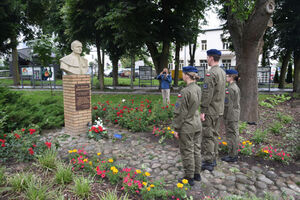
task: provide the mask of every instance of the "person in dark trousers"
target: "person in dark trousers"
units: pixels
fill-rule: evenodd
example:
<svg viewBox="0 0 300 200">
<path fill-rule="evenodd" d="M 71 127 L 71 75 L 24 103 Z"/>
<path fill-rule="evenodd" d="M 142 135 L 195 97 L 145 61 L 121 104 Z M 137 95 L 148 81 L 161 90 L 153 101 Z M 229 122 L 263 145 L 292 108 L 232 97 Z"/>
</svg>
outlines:
<svg viewBox="0 0 300 200">
<path fill-rule="evenodd" d="M 228 151 L 229 149 L 228 155 L 220 159 L 227 162 L 236 162 L 238 159 L 238 153 L 239 135 L 239 131 L 238 124 L 240 113 L 240 90 L 236 83 L 238 80 L 238 73 L 236 70 L 230 69 L 232 70 L 226 70 L 226 80 L 229 84 L 227 91 L 226 89 L 225 98 L 225 104 L 224 117 L 226 133 L 226 137 L 228 142 Z"/>
<path fill-rule="evenodd" d="M 203 159 L 202 166 L 202 170 L 207 170 L 212 171 L 216 165 L 216 158 L 218 154 L 218 141 L 220 122 L 221 116 L 223 115 L 224 109 L 225 90 L 226 82 L 226 75 L 224 70 L 219 67 L 219 60 L 221 56 L 221 52 L 215 49 L 211 49 L 207 51 L 207 60 L 208 64 L 211 68 L 206 74 L 204 80 L 202 97 L 201 108 L 201 118 L 203 125 L 202 155 Z"/>
<path fill-rule="evenodd" d="M 179 140 L 179 145 L 185 176 L 178 181 L 184 183 L 187 181 L 192 187 L 194 184 L 194 180 L 199 181 L 201 180 L 200 172 L 201 170 L 201 149 L 202 131 L 202 127 L 199 110 L 201 99 L 201 88 L 196 84 L 196 80 L 200 78 L 197 73 L 198 69 L 192 66 L 183 67 L 183 79 L 186 83 L 188 85 L 179 92 L 177 101 L 175 105 L 174 113 L 174 117 L 172 126 L 175 128 L 174 137 Z"/>
<path fill-rule="evenodd" d="M 164 105 L 169 104 L 170 104 L 170 86 L 172 82 L 172 78 L 170 74 L 169 73 L 167 68 L 164 68 L 162 72 L 157 76 L 157 79 L 161 80 L 161 87 L 163 102 Z"/>
</svg>

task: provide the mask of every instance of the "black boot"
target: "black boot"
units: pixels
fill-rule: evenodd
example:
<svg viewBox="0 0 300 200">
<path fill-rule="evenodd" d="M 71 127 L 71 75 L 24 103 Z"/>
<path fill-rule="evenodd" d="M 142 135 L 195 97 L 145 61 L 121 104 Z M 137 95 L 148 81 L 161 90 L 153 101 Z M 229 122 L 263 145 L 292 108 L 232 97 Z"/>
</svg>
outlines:
<svg viewBox="0 0 300 200">
<path fill-rule="evenodd" d="M 199 174 L 194 174 L 194 180 L 197 181 L 201 181 L 201 175 Z"/>
<path fill-rule="evenodd" d="M 183 178 L 178 179 L 179 184 L 180 183 L 184 183 L 182 182 L 184 179 L 188 180 L 188 184 L 191 186 L 194 186 L 195 182 L 194 184 L 194 179 L 192 178 L 183 177 Z"/>
<path fill-rule="evenodd" d="M 202 171 L 206 170 L 210 171 L 210 172 L 214 170 L 214 166 L 213 163 L 207 162 L 203 162 L 202 165 L 201 170 L 204 170 Z"/>
<path fill-rule="evenodd" d="M 237 156 L 233 157 L 229 156 L 226 156 L 222 158 L 222 161 L 229 162 L 237 162 L 238 158 Z"/>
</svg>

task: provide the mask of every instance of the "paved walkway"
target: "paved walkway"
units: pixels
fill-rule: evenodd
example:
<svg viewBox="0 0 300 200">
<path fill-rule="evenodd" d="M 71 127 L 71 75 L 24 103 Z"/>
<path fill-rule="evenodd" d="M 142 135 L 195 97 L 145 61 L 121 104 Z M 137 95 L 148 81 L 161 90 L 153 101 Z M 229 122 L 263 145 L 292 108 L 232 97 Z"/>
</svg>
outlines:
<svg viewBox="0 0 300 200">
<path fill-rule="evenodd" d="M 151 178 L 157 180 L 164 177 L 167 187 L 176 187 L 177 179 L 182 177 L 183 173 L 181 159 L 179 149 L 171 145 L 162 145 L 150 139 L 152 133 L 132 133 L 126 130 L 114 128 L 109 128 L 108 131 L 111 137 L 114 133 L 123 134 L 124 140 L 107 139 L 98 141 L 88 140 L 85 134 L 78 136 L 70 136 L 64 133 L 64 129 L 51 130 L 43 134 L 43 138 L 48 140 L 57 139 L 61 145 L 59 151 L 59 155 L 64 158 L 68 156 L 68 150 L 84 146 L 89 155 L 93 155 L 98 152 L 102 152 L 102 155 L 108 158 L 115 157 L 116 163 L 122 166 L 133 167 L 147 171 L 151 173 Z M 239 162 L 231 164 L 218 160 L 216 169 L 212 173 L 207 170 L 201 173 L 202 181 L 195 184 L 189 194 L 195 199 L 199 199 L 205 195 L 214 196 L 225 196 L 231 194 L 245 195 L 247 193 L 262 197 L 268 192 L 278 197 L 274 199 L 280 199 L 281 194 L 284 193 L 292 199 L 300 199 L 300 189 L 297 185 L 300 181 L 300 169 L 292 174 L 282 171 L 277 173 L 271 168 L 267 168 L 259 165 L 251 167 L 245 162 Z"/>
</svg>

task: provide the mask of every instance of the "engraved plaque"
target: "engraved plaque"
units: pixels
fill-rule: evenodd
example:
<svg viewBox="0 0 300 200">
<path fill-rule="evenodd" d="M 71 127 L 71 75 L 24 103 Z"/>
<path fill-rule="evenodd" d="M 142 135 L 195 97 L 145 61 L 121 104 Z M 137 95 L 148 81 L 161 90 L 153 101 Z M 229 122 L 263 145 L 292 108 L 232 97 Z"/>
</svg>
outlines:
<svg viewBox="0 0 300 200">
<path fill-rule="evenodd" d="M 90 88 L 89 84 L 76 84 L 75 87 L 75 91 L 76 107 L 76 111 L 81 110 L 90 109 Z"/>
</svg>

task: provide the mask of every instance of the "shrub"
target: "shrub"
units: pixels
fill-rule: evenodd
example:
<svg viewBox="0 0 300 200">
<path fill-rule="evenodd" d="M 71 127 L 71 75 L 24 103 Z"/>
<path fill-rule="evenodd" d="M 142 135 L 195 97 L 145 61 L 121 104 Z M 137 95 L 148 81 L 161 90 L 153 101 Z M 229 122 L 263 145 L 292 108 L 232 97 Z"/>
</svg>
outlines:
<svg viewBox="0 0 300 200">
<path fill-rule="evenodd" d="M 89 130 L 87 134 L 88 136 L 88 138 L 93 139 L 97 141 L 103 138 L 107 138 L 108 136 L 107 130 L 106 129 L 103 125 L 103 123 L 99 116 L 97 120 L 95 120 L 95 125 L 92 125 L 92 126 Z"/>
<path fill-rule="evenodd" d="M 292 159 L 290 154 L 285 152 L 282 149 L 281 151 L 276 148 L 275 148 L 270 145 L 269 146 L 263 147 L 258 153 L 258 155 L 263 157 L 267 159 L 274 160 L 276 160 L 282 162 L 286 164 L 288 164 L 291 159 Z"/>
<path fill-rule="evenodd" d="M 0 186 L 5 184 L 6 180 L 5 173 L 5 168 L 4 167 L 0 167 Z"/>
<path fill-rule="evenodd" d="M 79 177 L 75 177 L 74 179 L 74 182 L 75 184 L 73 188 L 72 188 L 74 193 L 78 196 L 82 198 L 88 198 L 88 197 L 90 194 L 91 188 L 90 183 L 90 181 L 91 183 L 90 178 L 85 178 L 83 176 Z"/>
<path fill-rule="evenodd" d="M 248 125 L 247 122 L 241 122 L 240 120 L 239 125 L 239 131 L 240 135 L 241 133 L 245 133 L 244 132 L 247 128 Z"/>
<path fill-rule="evenodd" d="M 57 164 L 57 170 L 55 174 L 55 181 L 60 184 L 64 184 L 68 183 L 67 184 L 71 182 L 73 178 L 73 173 L 70 165 L 66 166 L 66 165 L 62 163 L 58 163 L 60 164 Z"/>
<path fill-rule="evenodd" d="M 252 138 L 250 139 L 252 140 L 256 143 L 258 144 L 265 141 L 266 138 L 268 133 L 268 130 L 261 131 L 263 130 L 260 129 L 256 129 L 254 133 L 253 134 Z"/>
<path fill-rule="evenodd" d="M 252 155 L 254 151 L 254 146 L 248 139 L 247 141 L 243 141 L 240 145 L 239 143 L 239 147 L 238 151 L 242 154 L 247 155 Z"/>
<path fill-rule="evenodd" d="M 46 185 L 42 185 L 41 181 L 33 181 L 28 183 L 28 187 L 26 189 L 26 198 L 29 200 L 46 200 L 48 198 L 48 194 L 47 192 L 48 186 Z"/>
<path fill-rule="evenodd" d="M 100 197 L 98 194 L 100 200 L 129 200 L 129 198 L 127 193 L 125 194 L 120 197 L 119 198 L 116 190 L 116 189 L 114 190 L 109 190 L 105 192 L 102 193 Z"/>
<path fill-rule="evenodd" d="M 285 124 L 287 124 L 293 121 L 293 117 L 288 115 L 285 115 L 280 112 L 277 112 L 277 116 L 280 121 Z"/>
<path fill-rule="evenodd" d="M 54 150 L 52 149 L 48 149 L 40 155 L 38 155 L 38 162 L 43 168 L 50 169 L 54 169 L 56 168 L 57 156 L 57 152 Z"/>
<path fill-rule="evenodd" d="M 269 129 L 270 131 L 276 135 L 280 134 L 282 127 L 283 129 L 283 124 L 282 126 L 281 122 L 277 121 L 272 124 L 271 125 Z"/>
<path fill-rule="evenodd" d="M 36 182 L 36 177 L 31 173 L 27 173 L 21 172 L 23 173 L 18 173 L 16 174 L 12 177 L 8 179 L 9 186 L 10 185 L 11 185 L 13 190 L 16 191 L 20 192 L 21 191 L 25 191 L 28 187 L 31 182 Z"/>
<path fill-rule="evenodd" d="M 163 143 L 165 139 L 172 139 L 174 136 L 174 130 L 172 130 L 169 126 L 167 127 L 159 128 L 154 126 L 152 132 L 152 134 L 156 136 L 156 137 L 160 137 L 159 142 L 159 143 Z"/>
</svg>

